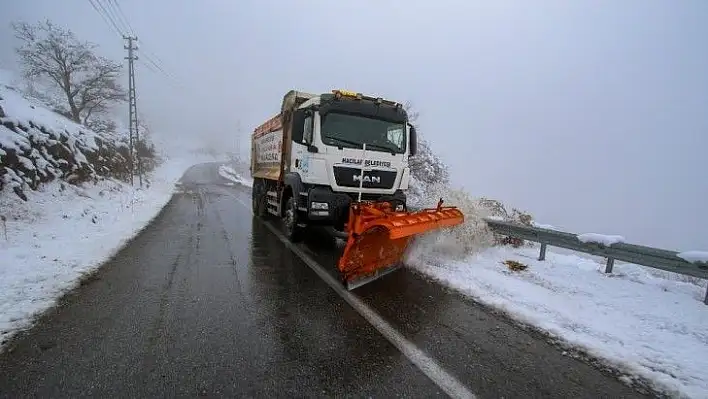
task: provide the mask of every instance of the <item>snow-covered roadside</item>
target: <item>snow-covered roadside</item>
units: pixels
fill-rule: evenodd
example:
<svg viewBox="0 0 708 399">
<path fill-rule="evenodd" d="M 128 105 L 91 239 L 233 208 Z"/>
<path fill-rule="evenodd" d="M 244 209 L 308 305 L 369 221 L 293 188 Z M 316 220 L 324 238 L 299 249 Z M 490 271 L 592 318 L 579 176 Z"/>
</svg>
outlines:
<svg viewBox="0 0 708 399">
<path fill-rule="evenodd" d="M 215 159 L 206 159 L 190 159 L 180 158 L 167 161 L 153 172 L 149 188 L 137 188 L 112 180 L 101 181 L 98 185 L 86 184 L 81 188 L 57 181 L 41 186 L 40 190 L 27 192 L 29 201 L 24 202 L 11 192 L 0 193 L 0 212 L 6 219 L 7 239 L 0 223 L 0 351 L 8 339 L 17 331 L 30 326 L 33 316 L 51 307 L 60 296 L 75 285 L 84 274 L 96 269 L 149 223 L 168 202 L 173 192 L 174 184 L 192 164 Z"/>
<path fill-rule="evenodd" d="M 219 168 L 219 174 L 224 178 L 230 181 L 230 182 L 246 186 L 252 188 L 252 181 L 244 178 L 235 170 L 231 167 L 227 165 L 221 165 Z"/>
<path fill-rule="evenodd" d="M 519 321 L 536 327 L 628 373 L 658 383 L 657 389 L 666 391 L 672 396 L 703 398 L 708 396 L 708 307 L 702 303 L 706 284 L 672 280 L 641 266 L 625 264 L 615 265 L 614 274 L 604 274 L 604 263 L 577 256 L 547 252 L 546 261 L 537 261 L 538 247 L 528 248 L 492 247 L 481 251 L 462 261 L 441 261 L 425 255 L 425 245 L 421 245 L 408 259 L 412 267 L 453 288 L 485 304 L 501 310 Z M 526 270 L 514 272 L 502 262 L 507 260 L 516 260 L 528 266 Z"/>
</svg>

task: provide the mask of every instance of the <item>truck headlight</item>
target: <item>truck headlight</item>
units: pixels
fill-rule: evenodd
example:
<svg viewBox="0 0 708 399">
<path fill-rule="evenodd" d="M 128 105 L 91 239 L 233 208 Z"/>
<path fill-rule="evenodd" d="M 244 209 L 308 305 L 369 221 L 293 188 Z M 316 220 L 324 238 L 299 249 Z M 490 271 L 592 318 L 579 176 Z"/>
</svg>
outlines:
<svg viewBox="0 0 708 399">
<path fill-rule="evenodd" d="M 311 202 L 310 207 L 313 210 L 328 210 L 328 203 L 326 202 Z"/>
</svg>

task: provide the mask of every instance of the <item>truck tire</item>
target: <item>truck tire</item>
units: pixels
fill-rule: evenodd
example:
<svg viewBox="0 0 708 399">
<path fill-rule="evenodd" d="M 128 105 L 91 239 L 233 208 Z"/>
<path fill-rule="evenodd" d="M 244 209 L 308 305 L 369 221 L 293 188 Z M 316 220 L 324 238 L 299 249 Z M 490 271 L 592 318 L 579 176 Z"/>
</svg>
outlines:
<svg viewBox="0 0 708 399">
<path fill-rule="evenodd" d="M 296 199 L 294 196 L 290 196 L 287 201 L 283 214 L 283 222 L 285 230 L 286 235 L 290 241 L 297 242 L 301 240 L 302 236 L 302 228 L 297 225 L 299 221 Z"/>
</svg>

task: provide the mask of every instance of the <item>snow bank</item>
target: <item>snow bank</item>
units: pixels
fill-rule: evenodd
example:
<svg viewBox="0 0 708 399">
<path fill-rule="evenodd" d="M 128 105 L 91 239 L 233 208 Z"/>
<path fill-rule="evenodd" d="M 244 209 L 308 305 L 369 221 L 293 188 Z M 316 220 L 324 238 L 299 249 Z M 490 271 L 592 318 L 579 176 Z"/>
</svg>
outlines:
<svg viewBox="0 0 708 399">
<path fill-rule="evenodd" d="M 488 229 L 483 219 L 513 221 L 545 229 L 559 230 L 553 226 L 536 223 L 528 214 L 514 210 L 508 213 L 500 202 L 486 199 L 474 199 L 461 191 L 442 186 L 421 188 L 416 182 L 411 203 L 419 207 L 434 207 L 441 196 L 447 204 L 459 206 L 466 218 L 463 225 L 417 237 L 406 255 L 406 264 L 442 283 L 474 298 L 483 303 L 508 313 L 510 317 L 544 331 L 568 346 L 578 348 L 628 374 L 624 379 L 630 381 L 636 379 L 672 396 L 708 397 L 708 381 L 705 377 L 708 366 L 708 308 L 702 303 L 707 282 L 701 280 L 680 278 L 671 274 L 632 264 L 617 264 L 614 273 L 604 274 L 604 259 L 597 261 L 575 255 L 566 255 L 548 251 L 545 261 L 538 261 L 538 245 L 510 247 L 497 245 L 505 241 Z M 581 242 L 596 242 L 607 246 L 626 241 L 623 236 L 588 233 L 577 236 Z M 689 251 L 678 255 L 693 261 L 708 260 L 708 252 Z M 529 266 L 525 271 L 513 272 L 504 264 L 505 260 L 516 260 Z"/>
<path fill-rule="evenodd" d="M 617 243 L 622 243 L 626 240 L 623 236 L 615 235 L 607 235 L 595 233 L 584 233 L 577 236 L 578 240 L 584 243 L 597 243 L 602 244 L 605 246 L 610 246 Z"/>
<path fill-rule="evenodd" d="M 219 174 L 224 178 L 234 183 L 246 186 L 252 188 L 252 180 L 246 179 L 239 173 L 231 167 L 227 165 L 221 165 L 219 168 Z"/>
<path fill-rule="evenodd" d="M 201 161 L 214 161 L 208 158 L 191 160 L 178 158 L 167 162 L 154 171 L 148 188 L 134 188 L 124 183 L 107 179 L 94 184 L 87 183 L 76 186 L 57 181 L 42 185 L 38 190 L 28 192 L 29 201 L 25 202 L 14 195 L 0 193 L 0 208 L 6 218 L 7 238 L 0 233 L 0 252 L 2 259 L 0 270 L 0 346 L 17 331 L 29 327 L 34 316 L 52 306 L 58 297 L 74 286 L 84 274 L 93 271 L 108 259 L 150 222 L 166 204 L 172 195 L 174 184 L 188 167 Z"/>
<path fill-rule="evenodd" d="M 484 303 L 507 312 L 511 317 L 534 326 L 629 373 L 654 382 L 658 389 L 666 389 L 670 395 L 694 397 L 708 397 L 708 381 L 705 377 L 708 369 L 708 309 L 702 302 L 705 290 L 705 281 L 700 285 L 666 279 L 653 274 L 642 266 L 623 264 L 610 275 L 604 273 L 604 264 L 574 255 L 564 255 L 548 252 L 545 261 L 536 261 L 538 248 L 526 248 L 492 247 L 479 252 L 462 261 L 432 261 L 424 257 L 410 257 L 408 264 L 431 277 Z M 524 272 L 512 272 L 503 264 L 504 260 L 516 260 L 529 266 Z"/>
</svg>

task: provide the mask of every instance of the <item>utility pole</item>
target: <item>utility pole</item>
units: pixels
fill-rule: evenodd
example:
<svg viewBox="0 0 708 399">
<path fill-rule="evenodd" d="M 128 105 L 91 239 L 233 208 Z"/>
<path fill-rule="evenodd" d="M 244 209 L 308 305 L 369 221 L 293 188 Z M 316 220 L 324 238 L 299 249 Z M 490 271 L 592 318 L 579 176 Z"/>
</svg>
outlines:
<svg viewBox="0 0 708 399">
<path fill-rule="evenodd" d="M 129 131 L 130 171 L 131 185 L 134 184 L 135 158 L 137 158 L 138 174 L 140 187 L 142 187 L 142 164 L 140 155 L 138 151 L 139 137 L 135 81 L 134 61 L 139 58 L 133 53 L 138 48 L 133 44 L 138 41 L 137 37 L 123 36 L 124 39 L 128 41 L 128 45 L 123 47 L 128 51 L 128 56 L 124 58 L 128 60 L 129 82 Z"/>
</svg>

